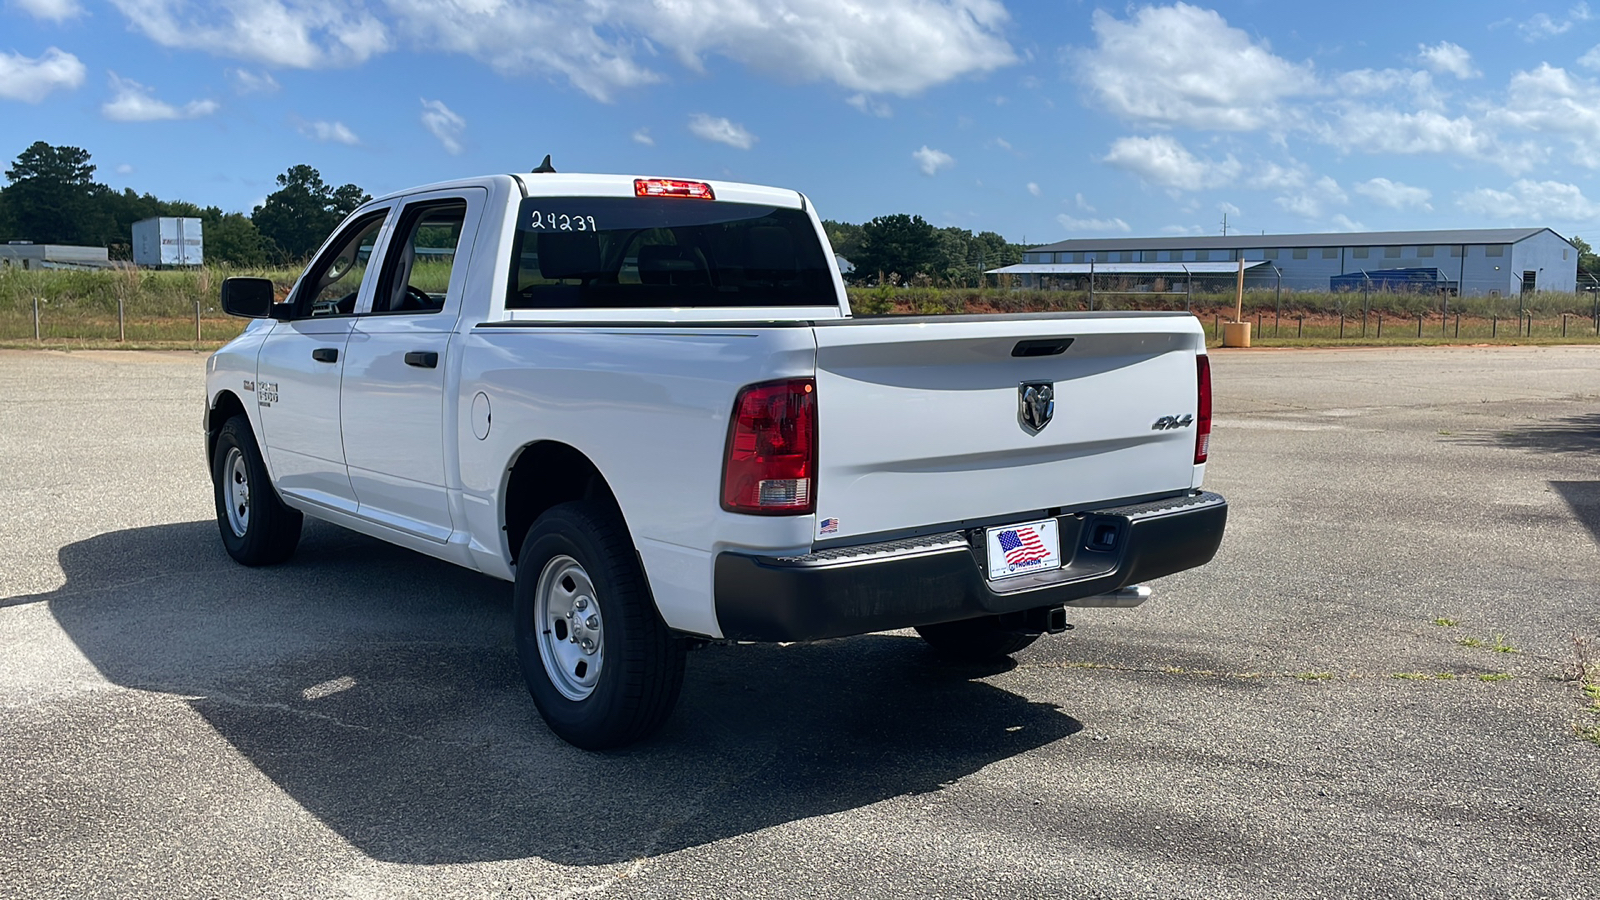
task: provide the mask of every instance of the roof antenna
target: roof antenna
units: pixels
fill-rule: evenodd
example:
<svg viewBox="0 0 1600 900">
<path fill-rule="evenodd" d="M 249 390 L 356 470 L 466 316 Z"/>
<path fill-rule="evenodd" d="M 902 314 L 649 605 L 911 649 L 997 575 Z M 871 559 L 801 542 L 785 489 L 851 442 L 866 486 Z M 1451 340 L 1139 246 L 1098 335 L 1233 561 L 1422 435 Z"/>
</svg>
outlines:
<svg viewBox="0 0 1600 900">
<path fill-rule="evenodd" d="M 556 172 L 552 165 L 550 154 L 546 154 L 541 164 L 536 168 L 532 170 L 532 174 L 552 174 Z"/>
</svg>

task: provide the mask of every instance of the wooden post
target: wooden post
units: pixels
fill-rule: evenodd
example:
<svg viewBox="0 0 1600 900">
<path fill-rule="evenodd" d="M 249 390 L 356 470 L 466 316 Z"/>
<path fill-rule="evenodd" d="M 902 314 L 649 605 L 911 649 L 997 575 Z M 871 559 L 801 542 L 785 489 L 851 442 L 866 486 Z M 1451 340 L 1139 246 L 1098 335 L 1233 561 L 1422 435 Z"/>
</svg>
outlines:
<svg viewBox="0 0 1600 900">
<path fill-rule="evenodd" d="M 1239 255 L 1238 264 L 1236 290 L 1236 308 L 1235 323 L 1243 323 L 1242 314 L 1242 303 L 1244 287 L 1245 263 L 1242 250 Z"/>
<path fill-rule="evenodd" d="M 1225 327 L 1223 342 L 1224 346 L 1247 348 L 1251 346 L 1251 324 L 1244 321 L 1242 317 L 1242 306 L 1244 282 L 1245 262 L 1242 251 L 1239 255 L 1236 285 L 1236 306 L 1234 320 Z"/>
</svg>

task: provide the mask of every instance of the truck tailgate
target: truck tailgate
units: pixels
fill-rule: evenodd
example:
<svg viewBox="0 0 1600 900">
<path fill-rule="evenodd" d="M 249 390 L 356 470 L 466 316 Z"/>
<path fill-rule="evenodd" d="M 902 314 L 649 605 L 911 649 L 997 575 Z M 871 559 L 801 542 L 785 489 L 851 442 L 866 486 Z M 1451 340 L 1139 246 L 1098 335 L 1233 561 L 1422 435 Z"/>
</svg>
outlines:
<svg viewBox="0 0 1600 900">
<path fill-rule="evenodd" d="M 1106 501 L 1184 491 L 1196 482 L 1194 425 L 1156 429 L 1157 421 L 1179 422 L 1197 413 L 1196 355 L 1203 346 L 1203 330 L 1190 315 L 1089 313 L 1034 317 L 941 317 L 935 320 L 854 320 L 816 327 L 819 461 L 816 514 L 819 540 L 891 533 L 942 524 L 988 520 L 1059 507 L 1083 508 Z M 1019 413 L 1019 388 L 1025 383 L 1050 383 L 1054 393 L 1054 416 L 1036 433 L 1030 433 Z M 1069 346 L 1052 355 L 1052 339 Z"/>
</svg>

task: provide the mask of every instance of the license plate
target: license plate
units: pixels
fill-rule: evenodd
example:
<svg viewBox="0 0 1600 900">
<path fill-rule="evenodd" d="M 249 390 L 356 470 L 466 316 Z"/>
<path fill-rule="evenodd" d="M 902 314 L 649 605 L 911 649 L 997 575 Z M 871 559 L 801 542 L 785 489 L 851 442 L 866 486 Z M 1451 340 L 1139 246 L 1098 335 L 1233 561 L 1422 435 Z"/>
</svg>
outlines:
<svg viewBox="0 0 1600 900">
<path fill-rule="evenodd" d="M 1062 566 L 1057 522 L 1054 518 L 1017 525 L 991 528 L 986 530 L 988 573 L 989 580 L 997 580 L 1057 569 Z"/>
</svg>

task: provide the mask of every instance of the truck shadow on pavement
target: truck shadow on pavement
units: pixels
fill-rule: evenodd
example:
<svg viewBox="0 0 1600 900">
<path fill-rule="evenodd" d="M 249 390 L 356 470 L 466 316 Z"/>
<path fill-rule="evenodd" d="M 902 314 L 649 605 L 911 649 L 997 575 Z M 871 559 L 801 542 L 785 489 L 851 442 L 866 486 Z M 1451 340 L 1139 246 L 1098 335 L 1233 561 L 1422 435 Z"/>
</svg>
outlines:
<svg viewBox="0 0 1600 900">
<path fill-rule="evenodd" d="M 1590 532 L 1598 543 L 1600 540 L 1600 481 L 1551 481 L 1551 486 L 1567 503 L 1575 516 Z"/>
<path fill-rule="evenodd" d="M 1461 442 L 1476 445 L 1522 449 L 1550 453 L 1600 453 L 1600 413 L 1588 413 L 1548 421 L 1533 423 L 1510 430 L 1464 436 Z"/>
<path fill-rule="evenodd" d="M 909 794 L 928 792 L 1003 760 L 1073 735 L 1083 726 L 1052 704 L 1035 703 L 976 679 L 991 672 L 942 665 L 913 637 L 874 635 L 809 645 L 712 647 L 691 654 L 683 699 L 663 733 L 623 753 L 593 754 L 570 747 L 546 731 L 520 679 L 510 641 L 510 585 L 313 521 L 294 560 L 280 567 L 252 570 L 234 564 L 223 552 L 210 521 L 148 527 L 101 535 L 66 547 L 58 555 L 67 582 L 54 592 L 10 602 L 43 602 L 88 660 L 117 685 L 179 695 L 243 756 L 337 834 L 377 860 L 416 864 L 538 858 L 573 866 L 626 862 Z"/>
</svg>

